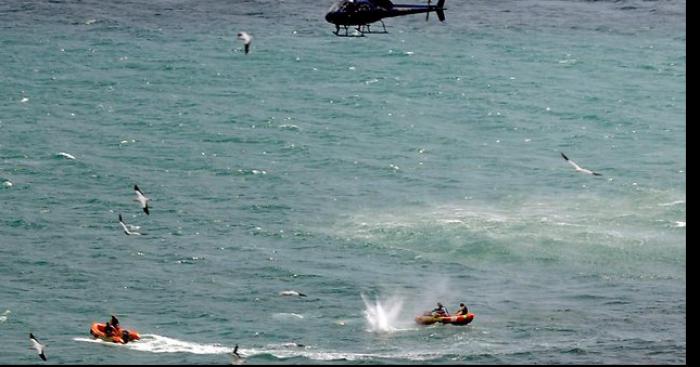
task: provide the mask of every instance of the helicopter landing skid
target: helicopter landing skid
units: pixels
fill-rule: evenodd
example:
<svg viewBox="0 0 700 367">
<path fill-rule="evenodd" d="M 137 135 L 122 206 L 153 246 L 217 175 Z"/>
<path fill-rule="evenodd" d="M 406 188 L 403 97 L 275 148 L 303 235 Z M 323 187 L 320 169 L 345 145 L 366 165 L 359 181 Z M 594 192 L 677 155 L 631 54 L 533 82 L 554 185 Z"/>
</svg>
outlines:
<svg viewBox="0 0 700 367">
<path fill-rule="evenodd" d="M 381 31 L 372 31 L 370 24 L 359 25 L 353 28 L 360 34 L 348 34 L 348 26 L 344 25 L 345 34 L 340 34 L 340 26 L 336 24 L 336 32 L 332 32 L 337 36 L 346 37 L 363 37 L 367 33 L 371 34 L 376 33 L 382 34 L 383 33 L 388 33 L 385 26 L 383 21 L 380 20 L 383 30 Z"/>
</svg>

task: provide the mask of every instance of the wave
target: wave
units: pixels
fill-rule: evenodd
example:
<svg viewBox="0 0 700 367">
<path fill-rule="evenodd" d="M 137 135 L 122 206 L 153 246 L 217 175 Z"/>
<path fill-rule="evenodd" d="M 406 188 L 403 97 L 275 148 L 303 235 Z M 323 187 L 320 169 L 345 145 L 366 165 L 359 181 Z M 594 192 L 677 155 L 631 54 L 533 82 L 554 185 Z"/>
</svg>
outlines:
<svg viewBox="0 0 700 367">
<path fill-rule="evenodd" d="M 660 206 L 673 206 L 681 204 L 685 204 L 685 200 L 676 200 L 676 201 L 664 203 L 658 204 Z"/>
<path fill-rule="evenodd" d="M 414 254 L 414 258 L 474 264 L 476 259 L 498 263 L 532 261 L 582 264 L 582 258 L 596 268 L 638 259 L 642 262 L 649 258 L 664 261 L 673 261 L 685 251 L 666 229 L 668 224 L 659 225 L 659 218 L 667 222 L 678 215 L 675 210 L 669 211 L 668 207 L 658 206 L 657 196 L 637 198 L 604 199 L 583 194 L 576 198 L 529 198 L 498 203 L 479 203 L 474 201 L 457 205 L 437 205 L 397 208 L 380 211 L 350 213 L 329 229 L 319 229 L 332 236 L 361 242 L 367 245 L 404 251 Z M 675 227 L 683 227 L 685 223 L 674 218 Z M 660 250 L 659 244 L 664 244 L 664 252 Z M 630 258 L 630 251 L 638 255 Z"/>
<path fill-rule="evenodd" d="M 0 323 L 4 322 L 8 319 L 9 315 L 10 313 L 11 315 L 11 310 L 7 309 L 9 310 L 4 311 L 0 316 Z"/>
<path fill-rule="evenodd" d="M 423 353 L 417 352 L 408 352 L 404 353 L 400 352 L 392 353 L 367 353 L 345 352 L 330 352 L 305 350 L 303 351 L 261 351 L 254 355 L 269 355 L 278 359 L 303 358 L 319 361 L 357 361 L 382 359 L 393 360 L 426 361 L 437 359 L 442 359 L 446 356 L 442 353 L 430 352 Z"/>
<path fill-rule="evenodd" d="M 304 316 L 300 314 L 292 313 L 275 313 L 273 316 L 274 318 L 279 319 L 304 319 Z"/>
</svg>

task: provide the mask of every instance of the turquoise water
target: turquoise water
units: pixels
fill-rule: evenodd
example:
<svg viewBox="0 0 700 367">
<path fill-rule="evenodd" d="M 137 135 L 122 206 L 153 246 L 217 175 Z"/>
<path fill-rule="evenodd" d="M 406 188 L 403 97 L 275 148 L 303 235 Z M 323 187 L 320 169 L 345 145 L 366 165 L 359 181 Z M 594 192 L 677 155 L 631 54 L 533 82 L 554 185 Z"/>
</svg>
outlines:
<svg viewBox="0 0 700 367">
<path fill-rule="evenodd" d="M 685 1 L 448 1 L 445 24 L 419 15 L 386 20 L 389 33 L 357 38 L 334 37 L 323 17 L 331 2 L 276 1 L 52 1 L 0 3 L 0 334 L 3 346 L 0 363 L 39 363 L 26 337 L 31 330 L 45 345 L 49 363 L 226 364 L 236 343 L 249 364 L 352 363 L 568 364 L 575 363 L 686 363 L 686 72 Z M 476 316 L 470 326 L 417 326 L 412 317 L 432 307 L 440 300 L 452 311 L 463 301 Z M 112 313 L 144 339 L 124 346 L 92 341 L 87 331 L 93 321 L 106 321 Z M 135 183 L 153 200 L 147 217 L 133 200 Z M 603 175 L 595 177 L 574 172 L 559 153 Z M 116 218 L 119 212 L 145 236 L 125 236 Z M 251 54 L 245 55 L 235 33 L 246 30 L 254 37 Z M 284 290 L 302 291 L 307 297 L 280 297 Z"/>
</svg>

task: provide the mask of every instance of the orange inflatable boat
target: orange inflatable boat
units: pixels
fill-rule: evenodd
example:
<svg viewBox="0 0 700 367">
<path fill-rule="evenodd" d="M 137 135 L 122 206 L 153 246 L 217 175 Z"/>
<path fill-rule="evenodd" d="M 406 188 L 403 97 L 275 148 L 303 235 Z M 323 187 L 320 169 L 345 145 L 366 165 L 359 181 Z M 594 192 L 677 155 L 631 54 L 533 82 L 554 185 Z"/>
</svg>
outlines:
<svg viewBox="0 0 700 367">
<path fill-rule="evenodd" d="M 466 315 L 444 316 L 434 316 L 428 312 L 428 313 L 416 317 L 415 319 L 416 323 L 424 325 L 430 325 L 439 322 L 445 324 L 462 325 L 466 325 L 470 323 L 473 319 L 475 315 L 472 313 L 467 313 Z"/>
<path fill-rule="evenodd" d="M 98 338 L 106 341 L 125 344 L 131 341 L 139 340 L 140 336 L 138 332 L 134 331 L 130 331 L 121 327 L 116 329 L 113 335 L 109 336 L 105 334 L 105 323 L 98 323 L 96 322 L 91 325 L 90 333 L 94 338 Z"/>
</svg>

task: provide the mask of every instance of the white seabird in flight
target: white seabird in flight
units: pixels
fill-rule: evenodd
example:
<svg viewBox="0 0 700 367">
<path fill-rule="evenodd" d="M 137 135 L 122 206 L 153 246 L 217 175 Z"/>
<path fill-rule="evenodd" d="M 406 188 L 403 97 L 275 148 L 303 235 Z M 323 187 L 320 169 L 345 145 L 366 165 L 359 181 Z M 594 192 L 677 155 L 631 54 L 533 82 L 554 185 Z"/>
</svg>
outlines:
<svg viewBox="0 0 700 367">
<path fill-rule="evenodd" d="M 134 199 L 140 203 L 142 207 L 144 212 L 148 215 L 149 215 L 149 208 L 148 203 L 150 200 L 150 198 L 146 197 L 143 193 L 138 187 L 137 185 L 134 185 L 134 189 L 136 194 L 136 199 Z"/>
<path fill-rule="evenodd" d="M 30 333 L 30 340 L 34 349 L 36 350 L 40 358 L 45 361 L 47 360 L 44 350 L 44 345 L 43 345 L 34 337 L 32 333 Z"/>
<path fill-rule="evenodd" d="M 578 171 L 583 173 L 590 174 L 596 176 L 602 176 L 602 174 L 586 169 L 583 168 L 578 165 L 573 161 L 568 158 L 564 153 L 560 153 L 563 158 L 569 163 Z"/>
<path fill-rule="evenodd" d="M 250 45 L 252 41 L 252 36 L 251 36 L 246 32 L 240 32 L 236 35 L 238 39 L 243 41 L 244 42 L 244 46 L 245 54 L 248 54 L 250 49 Z"/>
<path fill-rule="evenodd" d="M 126 235 L 142 235 L 142 234 L 138 232 L 134 232 L 130 231 L 126 224 L 123 221 L 121 214 L 119 214 L 119 222 L 123 229 Z"/>
</svg>

